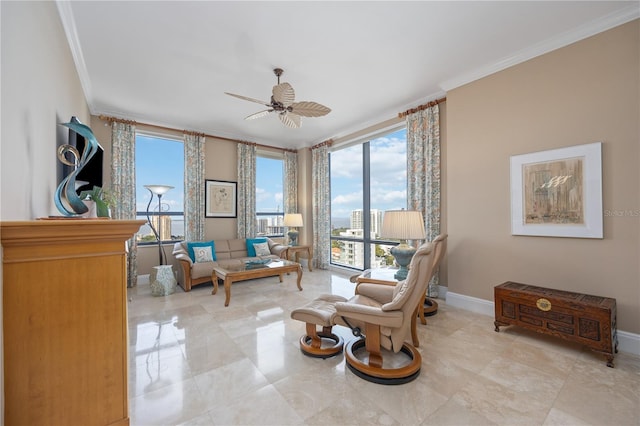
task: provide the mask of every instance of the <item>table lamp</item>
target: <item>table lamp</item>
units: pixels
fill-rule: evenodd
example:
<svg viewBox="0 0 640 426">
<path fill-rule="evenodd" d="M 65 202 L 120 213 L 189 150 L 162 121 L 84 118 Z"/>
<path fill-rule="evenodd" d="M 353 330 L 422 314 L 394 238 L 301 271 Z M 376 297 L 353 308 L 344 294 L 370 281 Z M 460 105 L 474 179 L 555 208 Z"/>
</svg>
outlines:
<svg viewBox="0 0 640 426">
<path fill-rule="evenodd" d="M 284 226 L 290 228 L 287 234 L 289 237 L 291 246 L 297 246 L 298 232 L 295 228 L 303 227 L 303 222 L 302 215 L 298 213 L 292 213 L 290 214 L 285 214 L 284 219 Z"/>
<path fill-rule="evenodd" d="M 395 239 L 400 240 L 400 245 L 393 247 L 390 251 L 399 266 L 398 270 L 393 277 L 399 281 L 406 279 L 408 272 L 408 266 L 417 249 L 406 244 L 406 240 L 424 240 L 426 236 L 422 214 L 418 211 L 408 211 L 403 209 L 385 211 L 382 225 L 381 238 Z"/>
</svg>

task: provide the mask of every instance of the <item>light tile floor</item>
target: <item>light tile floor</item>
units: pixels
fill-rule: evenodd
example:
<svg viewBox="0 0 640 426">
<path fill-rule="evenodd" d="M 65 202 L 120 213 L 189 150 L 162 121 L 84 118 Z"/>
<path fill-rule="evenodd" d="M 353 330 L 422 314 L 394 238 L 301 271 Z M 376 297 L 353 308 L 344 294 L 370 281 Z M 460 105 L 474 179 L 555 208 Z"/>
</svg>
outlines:
<svg viewBox="0 0 640 426">
<path fill-rule="evenodd" d="M 179 287 L 174 294 L 163 297 L 152 297 L 147 283 L 129 290 L 129 328 L 130 350 L 129 387 L 131 424 L 135 426 L 158 425 L 345 425 L 349 424 L 420 425 L 640 425 L 640 358 L 620 352 L 616 357 L 614 369 L 606 367 L 604 358 L 569 342 L 512 327 L 494 331 L 493 318 L 448 306 L 441 299 L 438 313 L 418 328 L 423 364 L 420 377 L 411 383 L 398 386 L 383 386 L 364 381 L 345 368 L 344 355 L 325 360 L 306 357 L 299 351 L 298 340 L 304 332 L 304 323 L 290 319 L 290 311 L 326 292 L 351 297 L 354 287 L 347 277 L 327 271 L 305 272 L 302 293 L 295 286 L 295 274 L 286 276 L 282 284 L 274 277 L 233 284 L 230 307 L 224 307 L 224 290 L 211 296 L 211 285 L 204 284 L 185 294 Z M 335 331 L 347 339 L 353 339 L 349 330 L 335 326 Z"/>
</svg>

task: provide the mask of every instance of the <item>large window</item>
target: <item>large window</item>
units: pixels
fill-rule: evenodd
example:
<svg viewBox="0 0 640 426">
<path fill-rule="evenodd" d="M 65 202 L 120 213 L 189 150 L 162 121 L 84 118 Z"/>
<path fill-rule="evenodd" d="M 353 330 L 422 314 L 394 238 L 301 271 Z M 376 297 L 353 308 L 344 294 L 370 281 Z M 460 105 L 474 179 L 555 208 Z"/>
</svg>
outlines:
<svg viewBox="0 0 640 426">
<path fill-rule="evenodd" d="M 283 185 L 283 170 L 284 162 L 282 158 L 265 156 L 258 154 L 256 157 L 256 205 L 257 235 L 272 237 L 282 237 L 284 232 L 283 221 L 284 214 Z"/>
<path fill-rule="evenodd" d="M 135 166 L 136 174 L 136 201 L 137 219 L 147 220 L 147 206 L 149 206 L 149 215 L 154 226 L 160 233 L 161 241 L 184 240 L 184 146 L 183 141 L 143 134 L 136 134 Z M 158 204 L 158 197 L 154 195 L 153 200 L 150 205 L 151 193 L 143 185 L 169 185 L 175 187 L 162 196 L 160 208 Z M 137 235 L 138 243 L 156 242 L 156 238 L 148 224 L 144 224 Z"/>
<path fill-rule="evenodd" d="M 333 151 L 330 156 L 331 194 L 331 263 L 356 269 L 381 268 L 393 265 L 393 259 L 388 250 L 397 243 L 383 240 L 380 235 L 384 211 L 407 208 L 406 132 L 404 128 L 350 147 Z"/>
</svg>

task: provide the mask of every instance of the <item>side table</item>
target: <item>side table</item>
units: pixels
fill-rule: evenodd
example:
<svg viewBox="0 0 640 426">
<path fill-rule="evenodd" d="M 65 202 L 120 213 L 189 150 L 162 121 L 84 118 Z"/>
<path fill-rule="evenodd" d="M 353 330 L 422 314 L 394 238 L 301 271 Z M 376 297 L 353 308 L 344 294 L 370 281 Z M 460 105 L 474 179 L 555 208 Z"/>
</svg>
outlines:
<svg viewBox="0 0 640 426">
<path fill-rule="evenodd" d="M 172 269 L 172 265 L 162 265 L 158 266 L 153 266 L 149 279 L 151 290 L 151 294 L 154 296 L 164 296 L 169 295 L 175 292 L 177 282 Z"/>
<path fill-rule="evenodd" d="M 291 260 L 289 256 L 294 255 L 294 259 L 293 260 L 297 263 L 299 263 L 299 258 L 300 253 L 307 253 L 308 265 L 309 271 L 312 272 L 313 252 L 312 246 L 308 245 L 299 245 L 295 246 L 288 246 L 286 256 L 287 260 Z"/>
</svg>

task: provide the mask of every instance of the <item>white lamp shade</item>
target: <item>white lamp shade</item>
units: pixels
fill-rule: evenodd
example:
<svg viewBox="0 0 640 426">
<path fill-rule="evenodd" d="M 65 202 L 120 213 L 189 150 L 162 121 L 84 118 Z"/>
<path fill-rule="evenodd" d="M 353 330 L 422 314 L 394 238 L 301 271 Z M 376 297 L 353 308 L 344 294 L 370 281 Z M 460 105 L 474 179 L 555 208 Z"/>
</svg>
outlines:
<svg viewBox="0 0 640 426">
<path fill-rule="evenodd" d="M 144 185 L 144 187 L 151 191 L 154 194 L 158 195 L 162 195 L 174 188 L 173 186 L 165 185 Z"/>
<path fill-rule="evenodd" d="M 424 240 L 426 236 L 422 214 L 418 211 L 396 210 L 390 210 L 384 212 L 381 236 L 383 238 L 395 239 L 402 240 Z"/>
<path fill-rule="evenodd" d="M 303 222 L 302 215 L 298 213 L 293 213 L 295 214 L 285 214 L 284 217 L 284 226 L 291 227 L 303 227 Z"/>
</svg>

